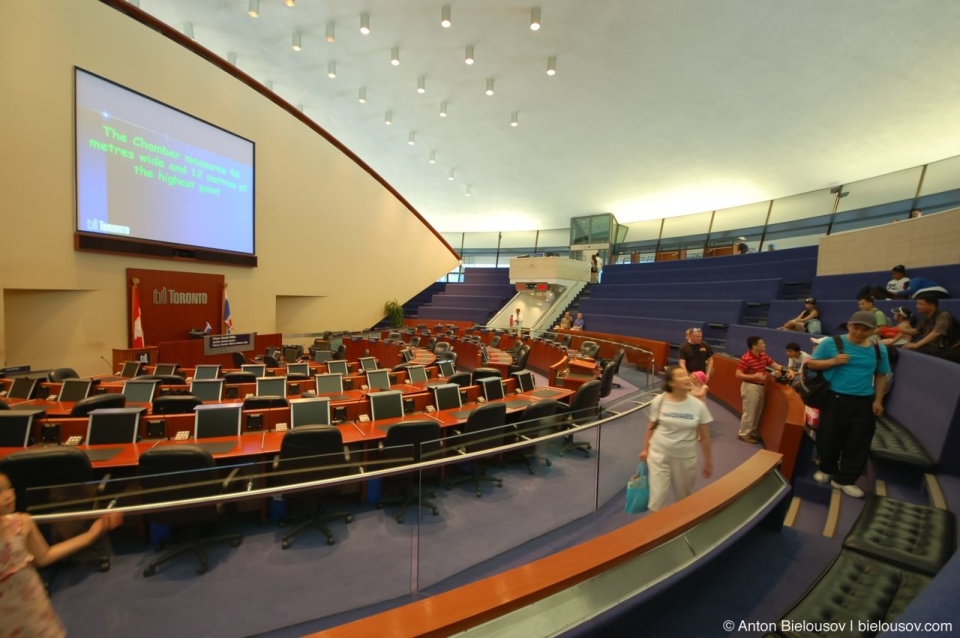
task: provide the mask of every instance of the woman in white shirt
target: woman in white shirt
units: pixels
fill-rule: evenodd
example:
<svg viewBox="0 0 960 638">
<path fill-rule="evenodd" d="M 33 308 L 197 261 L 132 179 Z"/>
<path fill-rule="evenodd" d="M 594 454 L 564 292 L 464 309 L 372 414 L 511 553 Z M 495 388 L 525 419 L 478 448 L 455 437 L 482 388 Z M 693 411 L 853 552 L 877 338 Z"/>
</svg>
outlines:
<svg viewBox="0 0 960 638">
<path fill-rule="evenodd" d="M 692 382 L 686 370 L 679 367 L 671 367 L 666 370 L 665 392 L 654 399 L 649 412 L 654 415 L 648 425 L 644 448 L 639 457 L 648 463 L 650 495 L 649 508 L 653 512 L 661 509 L 666 503 L 668 493 L 672 484 L 675 499 L 679 500 L 692 493 L 696 477 L 698 439 L 703 451 L 703 476 L 708 479 L 712 474 L 712 458 L 709 425 L 713 420 L 705 403 L 691 396 Z"/>
</svg>

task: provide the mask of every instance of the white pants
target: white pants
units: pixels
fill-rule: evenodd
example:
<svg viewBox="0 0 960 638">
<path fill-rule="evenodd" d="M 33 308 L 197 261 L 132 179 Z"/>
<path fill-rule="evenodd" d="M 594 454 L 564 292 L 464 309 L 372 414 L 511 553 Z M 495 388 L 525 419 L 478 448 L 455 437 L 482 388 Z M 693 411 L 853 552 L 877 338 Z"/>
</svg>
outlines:
<svg viewBox="0 0 960 638">
<path fill-rule="evenodd" d="M 679 501 L 692 493 L 696 477 L 697 465 L 697 457 L 671 457 L 650 449 L 647 458 L 650 491 L 649 506 L 650 511 L 659 511 L 666 503 L 669 490 L 672 483 L 675 500 Z"/>
</svg>

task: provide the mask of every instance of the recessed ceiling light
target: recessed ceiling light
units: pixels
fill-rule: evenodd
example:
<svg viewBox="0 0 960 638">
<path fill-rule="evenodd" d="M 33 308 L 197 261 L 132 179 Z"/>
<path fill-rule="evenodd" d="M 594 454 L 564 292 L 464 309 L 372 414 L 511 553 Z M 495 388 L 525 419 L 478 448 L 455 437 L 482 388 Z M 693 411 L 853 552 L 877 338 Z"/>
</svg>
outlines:
<svg viewBox="0 0 960 638">
<path fill-rule="evenodd" d="M 451 169 L 448 176 L 448 180 L 450 181 L 454 181 L 455 177 L 455 169 Z"/>
<path fill-rule="evenodd" d="M 447 117 L 447 103 L 448 102 L 445 101 L 441 102 L 440 107 L 439 116 L 443 118 Z"/>
<path fill-rule="evenodd" d="M 494 79 L 489 77 L 486 81 L 486 86 L 485 93 L 488 97 L 494 95 Z"/>
<path fill-rule="evenodd" d="M 425 76 L 419 76 L 417 83 L 417 91 L 420 95 L 425 93 Z"/>
<path fill-rule="evenodd" d="M 392 125 L 392 111 L 386 111 L 384 121 L 385 125 Z"/>
<path fill-rule="evenodd" d="M 415 133 L 411 131 L 408 135 L 408 145 L 412 145 L 411 146 L 415 144 Z"/>
<path fill-rule="evenodd" d="M 366 89 L 363 87 L 361 87 L 358 92 L 358 100 L 361 104 L 365 104 L 367 102 L 366 95 Z"/>
<path fill-rule="evenodd" d="M 530 30 L 536 31 L 540 29 L 541 25 L 541 8 L 533 8 L 531 11 L 531 15 Z"/>
<path fill-rule="evenodd" d="M 449 5 L 444 5 L 441 9 L 441 21 L 440 23 L 442 27 L 447 28 L 451 27 L 452 24 L 451 19 L 451 10 Z"/>
<path fill-rule="evenodd" d="M 334 79 L 337 77 L 336 66 L 336 61 L 328 61 L 328 69 L 327 74 L 329 79 Z"/>
<path fill-rule="evenodd" d="M 472 187 L 471 185 L 467 185 L 465 191 L 465 196 L 469 197 L 472 196 Z"/>
<path fill-rule="evenodd" d="M 248 15 L 253 18 L 259 18 L 259 0 L 249 0 L 248 7 Z"/>
<path fill-rule="evenodd" d="M 518 118 L 518 113 L 519 112 L 515 111 L 511 114 L 511 120 L 510 125 L 513 127 L 517 127 L 519 123 Z"/>
<path fill-rule="evenodd" d="M 325 37 L 327 42 L 331 43 L 335 42 L 335 24 L 332 22 L 328 22 L 326 25 L 326 32 Z"/>
<path fill-rule="evenodd" d="M 556 73 L 556 67 L 557 61 L 556 56 L 549 56 L 548 59 L 547 69 L 546 74 L 553 77 Z"/>
<path fill-rule="evenodd" d="M 285 4 L 286 6 L 291 8 L 295 7 L 296 3 L 296 0 L 285 0 Z"/>
<path fill-rule="evenodd" d="M 302 38 L 300 32 L 294 32 L 292 36 L 292 42 L 291 46 L 293 50 L 298 52 L 302 50 Z"/>
<path fill-rule="evenodd" d="M 431 151 L 428 161 L 428 163 L 433 164 L 437 163 L 436 162 L 436 151 Z"/>
<path fill-rule="evenodd" d="M 360 20 L 360 32 L 365 35 L 370 34 L 369 18 L 369 14 L 365 12 L 361 13 Z"/>
<path fill-rule="evenodd" d="M 474 52 L 474 46 L 468 45 L 465 52 L 465 63 L 468 65 L 473 65 L 475 61 Z"/>
<path fill-rule="evenodd" d="M 395 46 L 396 47 L 392 47 L 390 61 L 393 66 L 398 66 L 400 63 L 399 51 L 399 47 Z"/>
</svg>

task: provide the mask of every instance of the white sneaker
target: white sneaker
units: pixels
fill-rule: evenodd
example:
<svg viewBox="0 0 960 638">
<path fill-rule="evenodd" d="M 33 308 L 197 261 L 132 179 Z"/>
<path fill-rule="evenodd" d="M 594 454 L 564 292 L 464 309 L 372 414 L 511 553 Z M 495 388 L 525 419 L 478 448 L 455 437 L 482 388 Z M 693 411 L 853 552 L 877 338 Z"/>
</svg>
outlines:
<svg viewBox="0 0 960 638">
<path fill-rule="evenodd" d="M 816 482 L 823 484 L 830 483 L 832 476 L 819 470 L 814 473 L 813 477 Z"/>
<path fill-rule="evenodd" d="M 864 491 L 854 484 L 842 485 L 834 481 L 830 481 L 833 488 L 840 489 L 846 494 L 855 498 L 864 498 Z"/>
</svg>

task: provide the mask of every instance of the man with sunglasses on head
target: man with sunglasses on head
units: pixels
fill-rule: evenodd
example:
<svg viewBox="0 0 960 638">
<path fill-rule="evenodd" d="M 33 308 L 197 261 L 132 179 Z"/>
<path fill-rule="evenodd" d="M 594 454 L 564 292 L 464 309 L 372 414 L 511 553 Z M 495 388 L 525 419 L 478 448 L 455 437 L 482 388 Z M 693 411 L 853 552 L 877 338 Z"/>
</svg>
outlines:
<svg viewBox="0 0 960 638">
<path fill-rule="evenodd" d="M 684 368 L 689 374 L 699 371 L 705 373 L 707 383 L 713 373 L 714 366 L 712 357 L 714 353 L 711 347 L 702 341 L 702 331 L 698 328 L 688 328 L 685 333 L 686 341 L 680 347 L 678 353 L 680 367 Z"/>
</svg>

